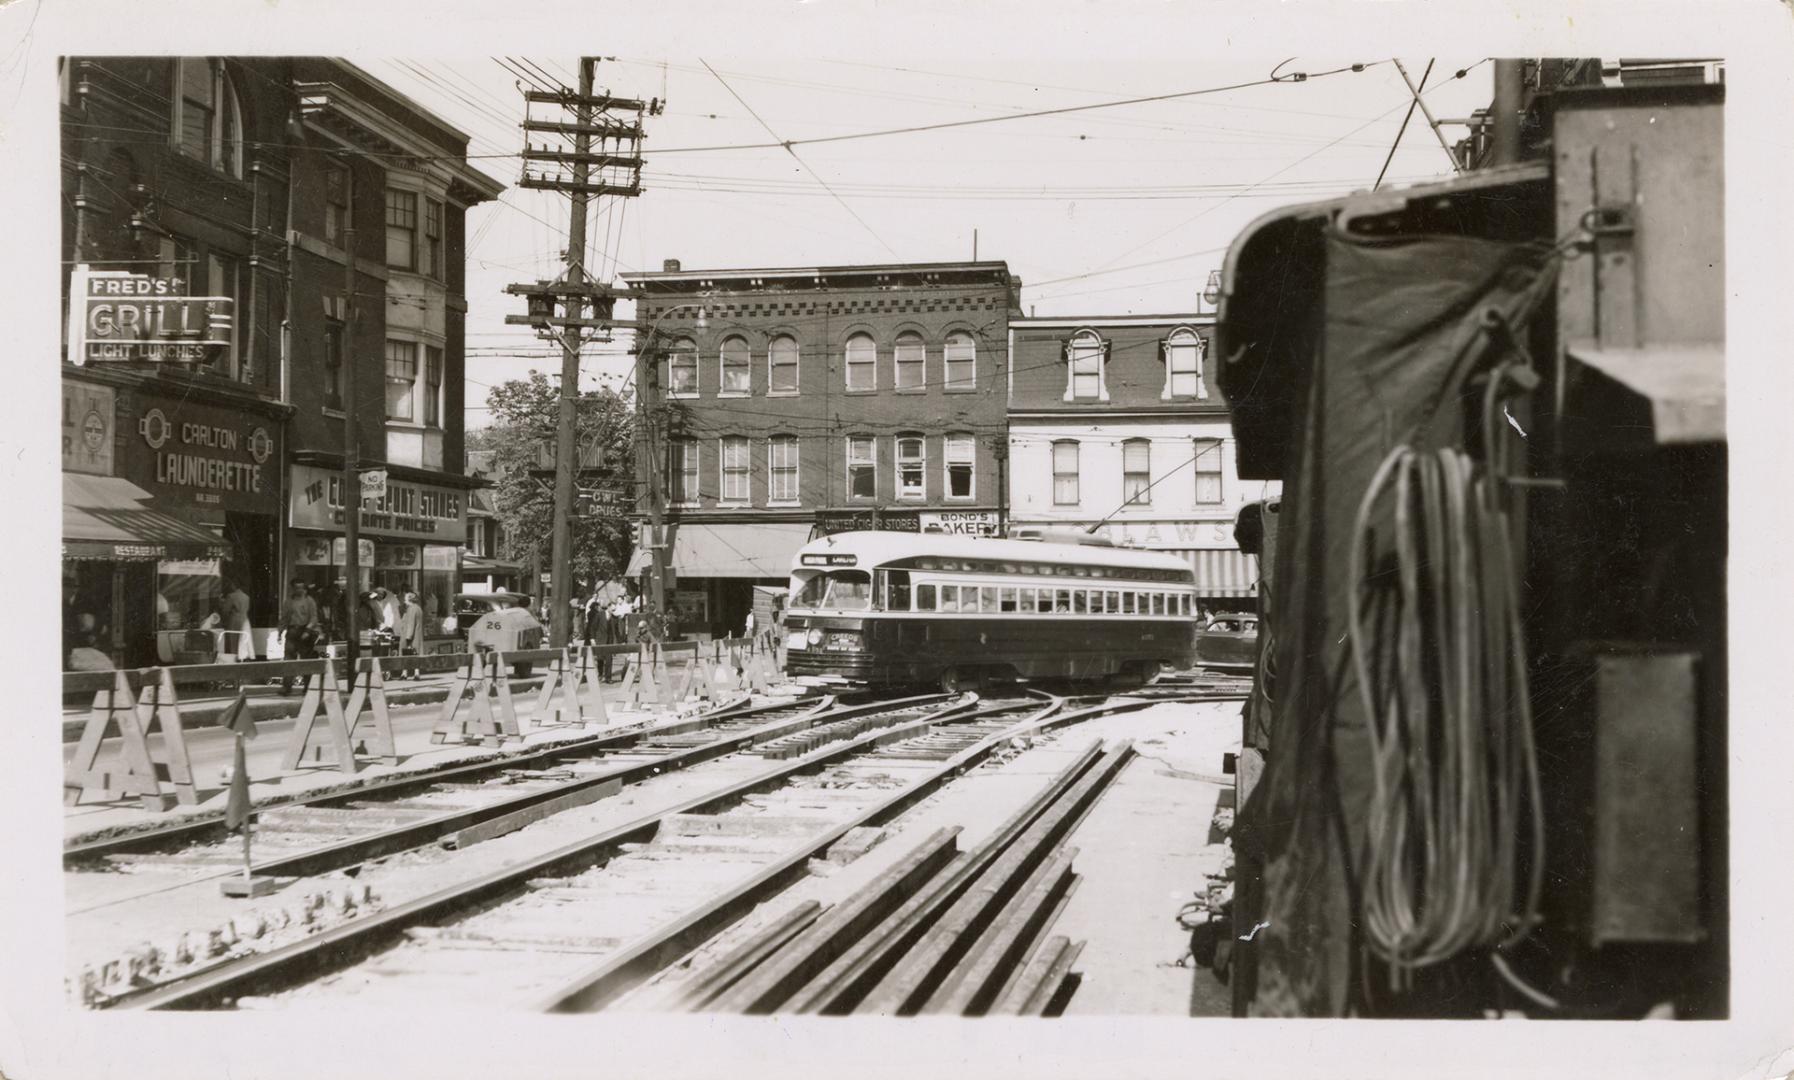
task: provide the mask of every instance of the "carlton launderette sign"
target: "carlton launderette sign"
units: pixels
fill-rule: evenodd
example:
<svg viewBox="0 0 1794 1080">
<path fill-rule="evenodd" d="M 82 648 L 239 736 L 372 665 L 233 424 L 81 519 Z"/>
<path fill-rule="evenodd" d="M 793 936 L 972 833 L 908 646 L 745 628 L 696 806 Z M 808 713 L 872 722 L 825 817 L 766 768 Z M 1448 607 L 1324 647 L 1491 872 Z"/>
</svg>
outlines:
<svg viewBox="0 0 1794 1080">
<path fill-rule="evenodd" d="M 279 513 L 279 423 L 234 410 L 170 396 L 139 392 L 132 395 L 133 409 L 121 418 L 120 428 L 140 439 L 149 452 L 121 456 L 120 471 L 158 497 L 176 505 L 203 506 L 256 513 Z"/>
<path fill-rule="evenodd" d="M 117 271 L 93 271 L 80 266 L 71 273 L 67 356 L 72 363 L 145 361 L 162 363 L 207 364 L 231 344 L 233 299 L 226 297 L 198 297 L 180 294 L 181 281 Z"/>
</svg>

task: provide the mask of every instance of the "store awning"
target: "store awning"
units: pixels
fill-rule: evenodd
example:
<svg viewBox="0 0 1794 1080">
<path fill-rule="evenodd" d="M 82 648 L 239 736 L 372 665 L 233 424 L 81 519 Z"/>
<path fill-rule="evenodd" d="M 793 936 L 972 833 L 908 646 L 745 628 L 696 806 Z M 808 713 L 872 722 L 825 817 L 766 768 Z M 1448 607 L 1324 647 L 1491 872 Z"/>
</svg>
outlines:
<svg viewBox="0 0 1794 1080">
<path fill-rule="evenodd" d="M 809 539 L 810 523 L 680 524 L 676 529 L 669 565 L 680 578 L 787 578 L 797 550 Z M 627 576 L 635 576 L 647 568 L 650 555 L 646 549 L 637 549 L 631 560 Z"/>
<path fill-rule="evenodd" d="M 1234 549 L 1191 549 L 1164 552 L 1187 559 L 1195 569 L 1198 595 L 1202 597 L 1242 597 L 1255 595 L 1255 586 L 1258 575 L 1254 559 Z"/>
<path fill-rule="evenodd" d="M 149 492 L 122 478 L 63 473 L 63 558 L 68 559 L 100 560 L 223 559 L 230 553 L 221 536 L 173 515 L 151 508 Z"/>
</svg>

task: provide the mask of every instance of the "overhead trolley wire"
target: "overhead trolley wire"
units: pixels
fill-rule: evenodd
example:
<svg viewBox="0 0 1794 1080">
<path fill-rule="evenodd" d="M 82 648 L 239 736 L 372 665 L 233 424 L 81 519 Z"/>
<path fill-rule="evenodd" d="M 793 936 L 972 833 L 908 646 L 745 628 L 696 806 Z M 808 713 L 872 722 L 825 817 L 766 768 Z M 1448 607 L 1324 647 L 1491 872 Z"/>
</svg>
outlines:
<svg viewBox="0 0 1794 1080">
<path fill-rule="evenodd" d="M 1063 115 L 1216 94 L 1286 81 L 1286 77 L 1261 79 L 1226 85 L 1164 94 L 993 116 L 852 133 L 763 143 L 664 148 L 657 150 L 658 154 L 708 152 L 753 149 L 789 149 L 794 146 L 813 145 L 983 125 L 1050 116 Z M 1307 76 L 1311 80 L 1351 71 L 1361 71 L 1388 61 L 1378 61 L 1373 63 L 1357 64 Z"/>
</svg>

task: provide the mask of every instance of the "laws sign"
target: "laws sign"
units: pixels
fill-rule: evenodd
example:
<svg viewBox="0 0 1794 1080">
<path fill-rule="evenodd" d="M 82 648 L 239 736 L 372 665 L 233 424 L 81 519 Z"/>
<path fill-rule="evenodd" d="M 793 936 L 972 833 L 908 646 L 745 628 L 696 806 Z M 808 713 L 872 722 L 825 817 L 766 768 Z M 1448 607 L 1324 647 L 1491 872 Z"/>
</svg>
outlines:
<svg viewBox="0 0 1794 1080">
<path fill-rule="evenodd" d="M 181 295 L 178 281 L 118 271 L 93 271 L 80 266 L 71 273 L 68 337 L 71 363 L 139 361 L 206 364 L 232 342 L 232 299 L 227 297 L 200 297 Z"/>
</svg>

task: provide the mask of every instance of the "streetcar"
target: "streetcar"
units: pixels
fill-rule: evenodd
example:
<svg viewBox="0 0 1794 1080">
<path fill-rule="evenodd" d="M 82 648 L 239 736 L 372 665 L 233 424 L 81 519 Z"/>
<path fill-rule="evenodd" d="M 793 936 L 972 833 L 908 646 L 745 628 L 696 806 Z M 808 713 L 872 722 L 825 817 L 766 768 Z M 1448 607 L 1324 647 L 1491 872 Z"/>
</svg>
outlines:
<svg viewBox="0 0 1794 1080">
<path fill-rule="evenodd" d="M 1104 680 L 1115 685 L 1145 684 L 1163 668 L 1186 666 L 1193 654 L 1197 601 L 1193 567 L 1176 557 L 1093 542 L 1075 543 L 864 531 L 833 534 L 808 543 L 795 554 L 785 623 L 787 674 L 872 686 L 934 684 L 949 692 L 993 681 L 1020 679 Z"/>
</svg>

